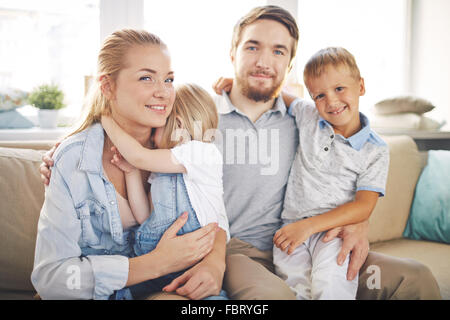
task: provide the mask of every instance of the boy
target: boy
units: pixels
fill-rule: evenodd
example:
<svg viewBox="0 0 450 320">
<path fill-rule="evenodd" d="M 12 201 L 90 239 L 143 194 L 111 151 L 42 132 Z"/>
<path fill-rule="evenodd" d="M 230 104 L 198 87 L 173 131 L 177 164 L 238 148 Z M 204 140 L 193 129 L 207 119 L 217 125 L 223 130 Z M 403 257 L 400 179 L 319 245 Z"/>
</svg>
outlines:
<svg viewBox="0 0 450 320">
<path fill-rule="evenodd" d="M 365 87 L 354 58 L 346 49 L 333 47 L 320 50 L 306 64 L 304 72 L 304 82 L 317 107 L 302 100 L 293 101 L 288 112 L 295 117 L 299 131 L 299 146 L 291 169 L 282 213 L 283 227 L 274 234 L 274 262 L 277 272 L 295 292 L 298 299 L 355 299 L 359 280 L 348 281 L 346 277 L 348 257 L 344 263 L 336 260 L 341 247 L 341 240 L 337 238 L 327 243 L 321 241 L 327 230 L 337 227 L 360 222 L 368 219 L 377 202 L 378 196 L 383 196 L 388 171 L 389 155 L 388 147 L 380 137 L 370 129 L 368 120 L 359 110 L 359 97 L 365 94 Z"/>
</svg>

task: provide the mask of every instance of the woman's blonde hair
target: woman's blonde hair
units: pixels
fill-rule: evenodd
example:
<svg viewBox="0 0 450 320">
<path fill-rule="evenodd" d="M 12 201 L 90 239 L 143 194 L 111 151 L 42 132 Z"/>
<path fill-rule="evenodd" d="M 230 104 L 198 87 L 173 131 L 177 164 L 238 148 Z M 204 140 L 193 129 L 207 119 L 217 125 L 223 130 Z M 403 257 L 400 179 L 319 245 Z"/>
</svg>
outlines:
<svg viewBox="0 0 450 320">
<path fill-rule="evenodd" d="M 81 122 L 76 130 L 69 135 L 83 131 L 94 123 L 99 122 L 103 114 L 107 115 L 111 113 L 110 104 L 108 100 L 102 93 L 100 79 L 104 76 L 109 76 L 112 81 L 116 81 L 119 71 L 125 67 L 125 57 L 130 48 L 135 46 L 156 45 L 166 47 L 159 37 L 144 30 L 123 29 L 114 32 L 105 39 L 98 55 L 97 68 L 97 76 L 89 91 L 89 94 L 83 109 L 86 114 L 81 118 Z"/>
<path fill-rule="evenodd" d="M 183 136 L 188 135 L 187 139 L 191 139 L 206 142 L 212 142 L 214 138 L 214 132 L 218 125 L 218 115 L 214 101 L 208 92 L 196 84 L 181 84 L 176 87 L 176 96 L 172 112 L 168 117 L 163 135 L 159 147 L 163 149 L 171 149 L 180 143 L 180 135 L 176 134 L 180 127 L 177 120 L 177 116 L 181 119 L 183 127 L 181 130 Z"/>
</svg>

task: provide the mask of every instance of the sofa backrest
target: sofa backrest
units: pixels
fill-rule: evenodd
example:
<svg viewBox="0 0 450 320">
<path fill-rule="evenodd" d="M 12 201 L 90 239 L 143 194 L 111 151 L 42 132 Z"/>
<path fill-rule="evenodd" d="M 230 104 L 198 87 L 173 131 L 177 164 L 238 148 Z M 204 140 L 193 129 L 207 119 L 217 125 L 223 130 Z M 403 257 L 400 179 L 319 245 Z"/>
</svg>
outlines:
<svg viewBox="0 0 450 320">
<path fill-rule="evenodd" d="M 406 225 L 415 191 L 415 187 L 424 164 L 424 155 L 419 154 L 417 146 L 413 139 L 408 136 L 384 136 L 383 138 L 388 144 L 390 151 L 390 163 L 385 196 L 379 199 L 377 204 L 369 220 L 370 224 L 369 231 L 369 243 L 400 238 Z"/>
<path fill-rule="evenodd" d="M 0 148 L 0 239 L 1 246 L 0 263 L 0 297 L 7 298 L 3 292 L 29 292 L 34 290 L 30 280 L 31 271 L 33 266 L 35 243 L 37 231 L 37 224 L 44 197 L 44 186 L 40 180 L 38 169 L 41 162 L 42 151 L 28 149 Z"/>
</svg>

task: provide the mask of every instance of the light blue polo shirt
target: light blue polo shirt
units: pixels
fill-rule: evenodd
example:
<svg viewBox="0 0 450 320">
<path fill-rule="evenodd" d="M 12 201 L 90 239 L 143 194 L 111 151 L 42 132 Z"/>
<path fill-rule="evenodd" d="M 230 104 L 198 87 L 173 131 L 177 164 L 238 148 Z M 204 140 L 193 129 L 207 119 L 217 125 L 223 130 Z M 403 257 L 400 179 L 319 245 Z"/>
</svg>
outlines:
<svg viewBox="0 0 450 320">
<path fill-rule="evenodd" d="M 295 220 L 320 214 L 328 211 L 353 200 L 357 191 L 366 190 L 377 192 L 382 196 L 384 195 L 389 163 L 389 152 L 387 144 L 369 127 L 369 120 L 360 112 L 361 130 L 352 136 L 347 138 L 335 133 L 330 123 L 321 118 L 313 102 L 297 99 L 291 104 L 288 113 L 294 117 L 299 131 L 299 144 L 289 177 L 282 215 L 282 220 Z"/>
</svg>

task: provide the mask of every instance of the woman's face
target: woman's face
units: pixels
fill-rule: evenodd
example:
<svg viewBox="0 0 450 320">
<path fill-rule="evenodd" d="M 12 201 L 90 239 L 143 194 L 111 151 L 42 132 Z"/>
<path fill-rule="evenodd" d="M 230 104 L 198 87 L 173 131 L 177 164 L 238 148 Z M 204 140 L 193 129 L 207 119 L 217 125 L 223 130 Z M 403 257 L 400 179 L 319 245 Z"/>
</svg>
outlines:
<svg viewBox="0 0 450 320">
<path fill-rule="evenodd" d="M 166 120 L 172 109 L 175 98 L 175 91 L 173 85 L 174 74 L 171 68 L 171 63 L 169 53 L 166 47 L 157 45 L 146 45 L 131 47 L 125 57 L 125 66 L 119 73 L 116 80 L 112 86 L 112 97 L 111 102 L 112 116 L 124 129 L 128 128 L 134 130 L 142 127 L 147 129 L 155 127 L 161 127 L 165 125 Z"/>
</svg>

